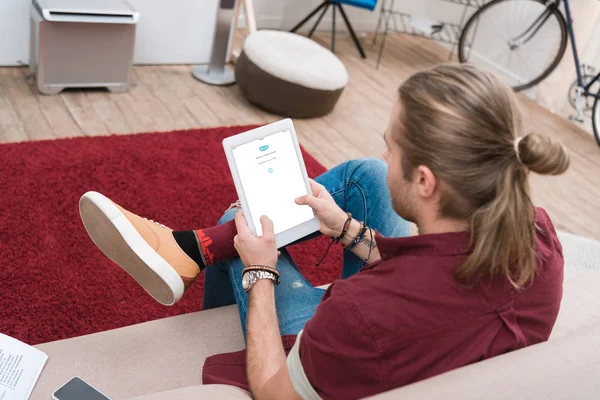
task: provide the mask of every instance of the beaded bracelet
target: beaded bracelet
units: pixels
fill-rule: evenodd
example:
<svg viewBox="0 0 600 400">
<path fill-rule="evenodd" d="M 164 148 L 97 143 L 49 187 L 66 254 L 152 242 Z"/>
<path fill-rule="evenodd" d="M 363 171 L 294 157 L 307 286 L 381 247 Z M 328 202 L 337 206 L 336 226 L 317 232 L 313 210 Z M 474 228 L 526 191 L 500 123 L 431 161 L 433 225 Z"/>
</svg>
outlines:
<svg viewBox="0 0 600 400">
<path fill-rule="evenodd" d="M 344 248 L 351 251 L 360 241 L 368 228 L 362 221 L 361 223 L 361 227 L 357 235 L 354 239 L 349 245 Z"/>
</svg>

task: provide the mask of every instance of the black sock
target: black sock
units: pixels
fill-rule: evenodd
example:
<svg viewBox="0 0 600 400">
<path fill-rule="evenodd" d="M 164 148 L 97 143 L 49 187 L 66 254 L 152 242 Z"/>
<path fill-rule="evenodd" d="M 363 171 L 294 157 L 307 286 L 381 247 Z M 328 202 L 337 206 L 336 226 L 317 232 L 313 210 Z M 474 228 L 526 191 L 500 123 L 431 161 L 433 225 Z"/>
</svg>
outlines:
<svg viewBox="0 0 600 400">
<path fill-rule="evenodd" d="M 199 245 L 194 231 L 173 231 L 172 233 L 176 241 L 179 246 L 192 260 L 196 262 L 201 270 L 205 269 L 205 264 L 199 249 Z"/>
</svg>

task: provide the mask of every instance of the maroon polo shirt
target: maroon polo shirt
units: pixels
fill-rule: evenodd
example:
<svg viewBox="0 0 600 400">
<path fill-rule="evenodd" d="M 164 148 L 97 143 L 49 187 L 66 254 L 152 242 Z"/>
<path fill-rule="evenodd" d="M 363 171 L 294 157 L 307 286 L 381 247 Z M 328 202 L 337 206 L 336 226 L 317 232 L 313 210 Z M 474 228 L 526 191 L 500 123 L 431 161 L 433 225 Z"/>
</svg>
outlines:
<svg viewBox="0 0 600 400">
<path fill-rule="evenodd" d="M 517 290 L 504 278 L 483 280 L 473 287 L 467 287 L 459 283 L 455 276 L 456 268 L 468 257 L 469 232 L 422 235 L 404 238 L 376 238 L 382 260 L 368 265 L 352 277 L 334 282 L 327 290 L 313 317 L 306 323 L 300 342 L 300 358 L 308 380 L 323 399 L 348 399 L 361 398 L 405 385 L 469 364 L 547 340 L 557 317 L 562 296 L 563 264 L 562 249 L 553 226 L 545 210 L 536 208 L 536 222 L 539 229 L 536 240 L 537 272 L 532 284 L 522 290 Z M 245 371 L 245 351 L 208 357 L 203 370 L 203 383 L 223 383 L 248 389 Z M 287 353 L 296 338 L 288 336 L 282 339 Z"/>
</svg>

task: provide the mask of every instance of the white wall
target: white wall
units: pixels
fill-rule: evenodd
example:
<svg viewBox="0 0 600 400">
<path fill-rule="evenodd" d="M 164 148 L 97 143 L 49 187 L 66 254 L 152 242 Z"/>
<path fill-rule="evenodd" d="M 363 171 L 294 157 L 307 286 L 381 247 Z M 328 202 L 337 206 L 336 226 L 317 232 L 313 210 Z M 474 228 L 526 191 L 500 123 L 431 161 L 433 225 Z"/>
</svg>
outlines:
<svg viewBox="0 0 600 400">
<path fill-rule="evenodd" d="M 130 4 L 141 13 L 137 29 L 134 62 L 138 64 L 159 63 L 200 63 L 208 61 L 211 48 L 217 4 L 218 0 L 129 0 Z M 28 63 L 29 35 L 29 8 L 30 0 L 0 0 L 0 65 L 18 65 L 19 61 Z"/>
<path fill-rule="evenodd" d="M 18 61 L 28 62 L 29 40 L 29 21 L 28 17 L 29 2 L 22 0 L 0 0 L 0 65 L 18 65 Z"/>
<path fill-rule="evenodd" d="M 130 4 L 141 13 L 137 31 L 134 63 L 139 64 L 151 64 L 202 63 L 208 61 L 212 44 L 215 16 L 218 0 L 129 0 Z M 29 31 L 29 8 L 30 0 L 0 0 L 0 65 L 18 65 L 19 61 L 28 63 Z M 322 1 L 320 0 L 291 1 L 275 0 L 254 0 L 254 7 L 259 28 L 290 29 Z M 396 0 L 396 7 L 419 15 L 426 15 L 432 18 L 451 18 L 459 14 L 460 7 L 435 0 Z M 356 31 L 374 31 L 383 0 L 379 0 L 378 9 L 372 12 L 352 7 L 344 7 Z M 329 11 L 320 24 L 320 30 L 329 30 L 331 26 L 331 11 Z M 336 19 L 338 31 L 346 31 L 340 13 Z M 303 29 L 309 29 L 310 23 Z"/>
<path fill-rule="evenodd" d="M 321 0 L 289 1 L 267 0 L 254 0 L 258 26 L 262 28 L 283 29 L 290 29 L 323 1 Z M 437 0 L 423 0 L 419 1 L 409 0 L 395 0 L 395 9 L 410 13 L 435 19 L 440 19 L 450 22 L 459 22 L 462 6 Z M 379 0 L 376 8 L 373 12 L 359 8 L 346 6 L 344 8 L 355 30 L 361 32 L 371 32 L 375 30 L 383 1 Z M 319 25 L 319 30 L 331 30 L 332 11 L 329 10 Z M 336 30 L 347 31 L 339 11 L 336 16 Z M 316 15 L 303 29 L 308 30 L 316 20 Z"/>
<path fill-rule="evenodd" d="M 188 63 L 192 64 L 208 62 L 212 43 L 215 17 L 218 0 L 129 0 L 130 4 L 141 13 L 137 31 L 134 63 L 139 64 L 165 64 Z M 28 63 L 29 33 L 29 8 L 30 0 L 0 0 L 0 61 L 0 65 L 18 65 L 19 61 Z M 273 0 L 254 0 L 256 16 L 260 28 L 289 29 L 312 9 L 319 4 L 320 0 L 293 1 Z M 347 7 L 349 17 L 357 30 L 369 31 L 373 30 L 379 14 Z M 322 28 L 328 29 L 331 19 L 329 14 L 322 22 Z M 340 15 L 338 15 L 338 25 L 340 30 L 344 29 Z"/>
<path fill-rule="evenodd" d="M 218 0 L 127 0 L 141 14 L 137 29 L 134 62 L 138 64 L 172 64 L 205 63 L 209 61 L 214 30 L 214 25 L 218 4 Z"/>
</svg>

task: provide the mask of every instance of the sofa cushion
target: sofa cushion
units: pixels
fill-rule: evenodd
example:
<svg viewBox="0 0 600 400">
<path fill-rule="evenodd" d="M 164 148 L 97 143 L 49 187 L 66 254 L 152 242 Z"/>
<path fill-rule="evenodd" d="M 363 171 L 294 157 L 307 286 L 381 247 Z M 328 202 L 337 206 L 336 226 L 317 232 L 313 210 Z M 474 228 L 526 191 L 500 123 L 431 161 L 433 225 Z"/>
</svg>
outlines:
<svg viewBox="0 0 600 400">
<path fill-rule="evenodd" d="M 233 386 L 225 385 L 197 385 L 188 387 L 155 393 L 128 399 L 131 400 L 163 400 L 167 399 L 188 400 L 212 399 L 233 400 L 244 400 L 251 399 L 250 394 L 244 390 Z"/>
<path fill-rule="evenodd" d="M 580 273 L 588 271 L 600 271 L 600 242 L 595 240 L 589 239 L 566 232 L 558 231 L 557 234 L 563 248 L 563 253 L 565 261 L 565 280 L 570 279 Z"/>
</svg>

